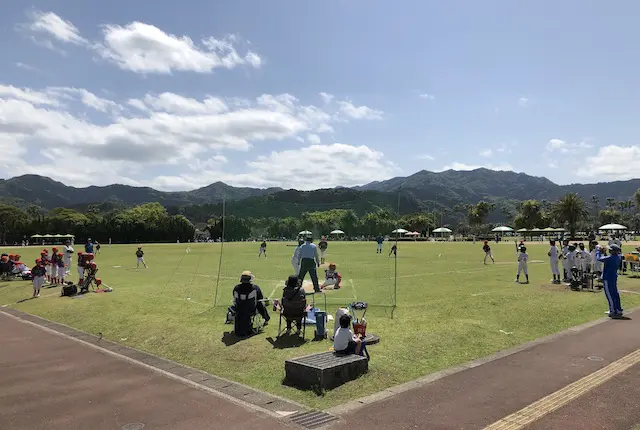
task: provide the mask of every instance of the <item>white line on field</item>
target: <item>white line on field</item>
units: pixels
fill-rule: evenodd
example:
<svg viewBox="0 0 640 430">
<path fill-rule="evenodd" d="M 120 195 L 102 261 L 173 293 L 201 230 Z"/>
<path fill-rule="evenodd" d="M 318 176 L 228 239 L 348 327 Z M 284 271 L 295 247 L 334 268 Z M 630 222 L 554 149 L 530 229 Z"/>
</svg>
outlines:
<svg viewBox="0 0 640 430">
<path fill-rule="evenodd" d="M 272 298 L 274 294 L 278 288 L 280 286 L 281 286 L 280 282 L 282 282 L 281 280 L 279 283 L 275 284 L 275 285 L 272 291 L 268 297 L 268 299 L 272 299 Z"/>
<path fill-rule="evenodd" d="M 351 285 L 353 293 L 354 299 L 354 301 L 357 300 L 357 295 L 354 282 L 353 283 L 353 279 L 349 279 L 349 281 Z"/>
<path fill-rule="evenodd" d="M 636 294 L 640 294 L 640 292 L 635 291 L 623 290 L 619 290 L 620 292 L 627 293 Z"/>
</svg>

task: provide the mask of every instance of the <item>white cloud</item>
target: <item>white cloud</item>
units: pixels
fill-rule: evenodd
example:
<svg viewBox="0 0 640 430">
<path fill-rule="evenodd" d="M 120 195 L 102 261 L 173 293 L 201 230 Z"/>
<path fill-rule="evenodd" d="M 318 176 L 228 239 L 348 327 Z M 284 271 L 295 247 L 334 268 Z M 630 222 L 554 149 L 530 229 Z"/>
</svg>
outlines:
<svg viewBox="0 0 640 430">
<path fill-rule="evenodd" d="M 334 96 L 331 94 L 324 92 L 319 93 L 319 94 L 325 104 L 329 104 L 330 103 L 334 100 Z"/>
<path fill-rule="evenodd" d="M 24 70 L 31 71 L 39 72 L 40 70 L 37 68 L 21 62 L 14 63 L 16 67 Z"/>
<path fill-rule="evenodd" d="M 321 138 L 316 134 L 307 134 L 307 142 L 311 143 L 312 144 L 317 144 L 321 143 Z"/>
<path fill-rule="evenodd" d="M 640 170 L 640 145 L 625 146 L 609 145 L 599 149 L 597 155 L 586 158 L 584 165 L 589 166 L 589 169 L 580 169 L 577 175 L 585 177 L 596 178 L 601 181 L 606 180 L 624 180 L 637 178 Z"/>
<path fill-rule="evenodd" d="M 266 185 L 275 186 L 281 186 L 285 184 L 296 184 L 296 188 L 307 190 L 321 187 L 346 186 L 352 186 L 390 178 L 398 169 L 394 164 L 386 160 L 385 155 L 366 146 L 353 146 L 337 143 L 329 145 L 312 145 L 304 148 L 274 152 L 267 156 L 260 156 L 254 161 L 248 163 L 250 170 L 268 181 Z"/>
<path fill-rule="evenodd" d="M 58 100 L 45 92 L 31 90 L 27 88 L 23 89 L 12 86 L 2 85 L 0 83 L 0 100 L 3 98 L 20 100 L 31 103 L 35 105 L 51 105 L 55 106 L 59 105 Z"/>
<path fill-rule="evenodd" d="M 495 149 L 495 152 L 502 153 L 510 153 L 512 152 L 510 147 L 509 146 L 505 144 L 501 144 L 500 146 Z M 512 143 L 512 145 L 515 145 L 515 143 Z"/>
<path fill-rule="evenodd" d="M 102 98 L 84 89 L 65 87 L 52 87 L 47 89 L 47 93 L 59 98 L 65 99 L 63 98 L 73 99 L 73 95 L 77 96 L 84 105 L 100 112 L 107 113 L 117 113 L 122 110 L 122 106 L 110 100 Z"/>
<path fill-rule="evenodd" d="M 423 93 L 419 95 L 422 98 L 429 100 L 435 100 L 435 96 L 431 94 Z"/>
<path fill-rule="evenodd" d="M 54 13 L 50 12 L 34 11 L 29 14 L 30 22 L 25 25 L 19 26 L 20 29 L 27 29 L 36 33 L 42 33 L 53 37 L 59 41 L 79 45 L 84 45 L 88 43 L 86 39 L 80 35 L 80 31 L 69 21 L 64 20 Z"/>
<path fill-rule="evenodd" d="M 103 29 L 104 41 L 96 47 L 102 57 L 114 63 L 123 69 L 139 73 L 150 73 L 169 74 L 173 71 L 189 71 L 201 73 L 209 73 L 218 68 L 224 68 L 231 69 L 237 66 L 247 64 L 257 68 L 262 64 L 261 58 L 255 52 L 248 52 L 243 58 L 237 51 L 234 43 L 237 38 L 218 39 L 211 37 L 202 41 L 202 46 L 198 46 L 189 36 L 178 36 L 166 33 L 155 26 L 139 22 L 133 22 L 125 26 L 113 25 L 106 25 Z"/>
<path fill-rule="evenodd" d="M 172 176 L 161 176 L 155 178 L 147 184 L 157 189 L 170 190 L 192 189 L 205 186 L 215 181 L 220 181 L 238 186 L 295 188 L 303 191 L 325 187 L 360 185 L 371 181 L 388 179 L 398 173 L 399 169 L 393 163 L 386 161 L 384 154 L 364 146 L 354 146 L 336 143 L 331 145 L 317 145 L 271 153 L 246 163 L 247 171 L 252 173 L 234 174 L 217 171 L 208 171 Z M 331 170 L 326 168 L 332 166 Z"/>
<path fill-rule="evenodd" d="M 304 104 L 290 94 L 271 95 L 265 94 L 252 101 L 245 100 L 240 104 L 212 96 L 196 99 L 173 93 L 148 94 L 140 99 L 130 99 L 124 103 L 99 97 L 86 89 L 63 87 L 50 87 L 40 90 L 0 85 L 0 143 L 31 153 L 29 158 L 13 158 L 11 163 L 0 162 L 0 175 L 9 176 L 32 173 L 45 175 L 72 185 L 83 186 L 93 183 L 102 185 L 115 182 L 137 185 L 153 185 L 171 189 L 187 183 L 196 186 L 224 179 L 233 184 L 299 186 L 297 179 L 285 173 L 294 167 L 277 165 L 291 159 L 289 151 L 275 152 L 269 157 L 256 160 L 257 165 L 247 165 L 250 175 L 225 172 L 225 165 L 230 165 L 224 151 L 248 151 L 252 146 L 264 141 L 274 142 L 299 138 L 312 143 L 321 139 L 316 133 L 332 129 L 331 122 L 344 120 L 316 106 Z M 300 157 L 327 162 L 334 157 L 341 157 L 345 160 L 332 162 L 340 172 L 327 173 L 331 180 L 348 185 L 362 180 L 366 165 L 376 170 L 375 177 L 383 177 L 392 167 L 380 153 L 367 148 L 334 144 L 329 152 L 320 145 L 313 145 L 299 152 Z M 94 121 L 75 114 L 73 108 L 81 104 L 90 107 L 103 117 Z M 162 169 L 169 166 L 179 180 L 169 175 L 153 178 L 152 168 Z M 279 171 L 275 173 L 264 168 L 266 162 L 272 163 Z M 45 162 L 38 160 L 38 156 L 47 157 Z M 357 167 L 352 171 L 350 163 Z"/>
<path fill-rule="evenodd" d="M 165 92 L 158 95 L 146 95 L 143 100 L 128 100 L 129 104 L 141 110 L 151 110 L 176 114 L 215 114 L 224 112 L 229 110 L 222 100 L 211 96 L 207 96 L 201 101 L 191 98 L 184 97 L 178 94 Z"/>
<path fill-rule="evenodd" d="M 530 102 L 528 98 L 522 97 L 521 96 L 518 100 L 518 106 L 520 107 L 524 107 L 528 106 Z"/>
<path fill-rule="evenodd" d="M 49 37 L 60 42 L 84 46 L 96 52 L 104 59 L 125 70 L 145 74 L 151 73 L 170 74 L 174 71 L 188 71 L 200 73 L 210 73 L 215 69 L 221 68 L 232 69 L 243 64 L 259 69 L 265 62 L 255 51 L 248 51 L 242 55 L 237 48 L 240 38 L 232 34 L 219 39 L 212 37 L 204 38 L 198 45 L 189 36 L 169 34 L 155 26 L 135 21 L 123 26 L 115 24 L 105 24 L 102 29 L 102 41 L 90 41 L 80 35 L 79 30 L 69 21 L 64 20 L 53 12 L 38 12 L 31 14 L 31 22 L 18 28 Z M 42 40 L 32 35 L 33 42 L 62 53 L 49 39 Z"/>
<path fill-rule="evenodd" d="M 462 171 L 466 171 L 475 170 L 480 168 L 484 168 L 492 170 L 503 171 L 513 171 L 513 167 L 509 164 L 497 164 L 499 165 L 490 164 L 472 165 L 458 162 L 454 162 L 450 164 L 443 167 L 441 171 L 451 170 Z"/>
<path fill-rule="evenodd" d="M 427 154 L 421 154 L 416 157 L 417 159 L 433 161 L 434 159 L 435 158 L 431 155 Z"/>
<path fill-rule="evenodd" d="M 349 118 L 355 119 L 374 120 L 378 120 L 382 119 L 383 113 L 382 111 L 373 109 L 366 106 L 356 106 L 349 101 L 338 101 L 339 109 L 342 114 Z"/>
<path fill-rule="evenodd" d="M 560 139 L 554 138 L 549 141 L 546 146 L 546 150 L 550 152 L 570 153 L 574 153 L 586 149 L 592 148 L 594 146 L 586 140 L 576 143 L 569 143 L 565 141 Z"/>
<path fill-rule="evenodd" d="M 491 157 L 493 155 L 493 151 L 490 149 L 485 149 L 479 153 L 480 156 L 485 157 Z"/>
</svg>

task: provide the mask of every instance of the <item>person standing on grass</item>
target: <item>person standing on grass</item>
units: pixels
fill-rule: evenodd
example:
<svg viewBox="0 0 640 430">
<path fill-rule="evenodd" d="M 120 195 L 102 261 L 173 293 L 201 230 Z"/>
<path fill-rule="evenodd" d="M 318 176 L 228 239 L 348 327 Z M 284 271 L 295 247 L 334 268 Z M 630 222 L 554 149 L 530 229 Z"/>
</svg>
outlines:
<svg viewBox="0 0 640 430">
<path fill-rule="evenodd" d="M 36 264 L 31 270 L 33 278 L 33 298 L 36 298 L 40 296 L 40 290 L 45 282 L 46 269 L 41 259 L 35 260 Z"/>
<path fill-rule="evenodd" d="M 260 258 L 264 253 L 265 260 L 267 257 L 267 245 L 266 241 L 263 240 L 263 241 L 260 246 L 258 258 Z"/>
<path fill-rule="evenodd" d="M 139 269 L 140 263 L 142 263 L 145 269 L 148 268 L 144 259 L 144 252 L 142 249 L 142 247 L 138 247 L 137 251 L 136 252 L 137 261 L 137 265 L 136 269 Z"/>
<path fill-rule="evenodd" d="M 325 236 L 322 236 L 320 243 L 319 241 L 318 247 L 320 251 L 321 264 L 324 264 L 325 262 L 326 255 L 326 251 L 328 247 L 328 243 Z"/>
<path fill-rule="evenodd" d="M 609 256 L 603 256 L 599 249 L 596 254 L 596 259 L 603 263 L 603 273 L 602 277 L 603 281 L 603 286 L 609 307 L 608 315 L 610 318 L 617 319 L 622 317 L 623 313 L 620 297 L 617 286 L 618 269 L 621 259 L 620 254 L 621 250 L 619 246 L 613 243 L 609 248 Z"/>
<path fill-rule="evenodd" d="M 561 250 L 561 257 L 560 257 L 562 261 L 563 282 L 567 282 L 570 278 L 570 273 L 569 263 L 566 259 L 566 255 L 568 254 L 569 250 L 569 241 L 567 240 L 563 240 L 563 244 Z"/>
<path fill-rule="evenodd" d="M 550 248 L 548 254 L 550 260 L 550 264 L 553 277 L 553 283 L 558 284 L 561 282 L 559 266 L 559 254 L 558 249 L 556 246 L 555 240 L 550 240 Z"/>
<path fill-rule="evenodd" d="M 65 243 L 63 251 L 63 259 L 66 269 L 65 273 L 70 275 L 72 257 L 74 253 L 74 250 L 69 240 L 68 239 Z"/>
<path fill-rule="evenodd" d="M 100 244 L 97 240 L 95 243 L 95 249 L 97 255 L 98 253 L 99 255 L 101 246 Z"/>
<path fill-rule="evenodd" d="M 495 263 L 495 261 L 492 255 L 491 248 L 489 245 L 487 240 L 484 241 L 483 250 L 485 254 L 484 259 L 484 263 L 486 266 L 487 262 L 487 258 L 490 258 L 493 263 Z"/>
<path fill-rule="evenodd" d="M 87 242 L 85 245 L 85 253 L 89 254 L 93 254 L 94 252 L 94 245 L 90 237 L 89 239 L 88 237 Z"/>
<path fill-rule="evenodd" d="M 79 278 L 79 283 L 77 284 L 82 285 L 84 280 L 84 273 L 85 269 L 84 264 L 84 256 L 83 258 L 84 253 L 82 251 L 78 251 L 77 254 L 77 270 Z"/>
<path fill-rule="evenodd" d="M 305 243 L 298 248 L 298 266 L 300 267 L 298 277 L 301 284 L 303 283 L 305 275 L 309 272 L 314 288 L 314 292 L 321 292 L 316 269 L 320 266 L 320 260 L 317 246 L 313 242 L 313 237 L 309 235 L 306 239 Z"/>
<path fill-rule="evenodd" d="M 383 244 L 384 239 L 383 238 L 380 234 L 376 237 L 377 247 L 377 252 L 378 254 L 382 254 Z"/>
<path fill-rule="evenodd" d="M 59 285 L 63 285 L 66 273 L 66 269 L 64 261 L 64 255 L 60 252 L 56 261 L 56 265 L 57 267 L 55 268 L 57 272 L 56 280 Z"/>
<path fill-rule="evenodd" d="M 521 272 L 524 272 L 526 279 L 526 284 L 530 283 L 529 282 L 528 269 L 527 265 L 528 259 L 528 255 L 526 252 L 526 246 L 520 246 L 519 251 L 517 258 L 518 264 L 518 269 L 517 273 L 516 282 L 519 283 L 520 276 Z"/>
<path fill-rule="evenodd" d="M 301 245 L 299 245 L 295 247 L 294 252 L 292 256 L 291 262 L 293 270 L 293 273 L 297 274 L 300 272 L 300 268 L 298 263 L 299 259 L 299 249 Z"/>
<path fill-rule="evenodd" d="M 391 249 L 388 255 L 390 257 L 392 254 L 395 257 L 397 257 L 397 244 L 394 244 L 391 248 Z"/>
</svg>

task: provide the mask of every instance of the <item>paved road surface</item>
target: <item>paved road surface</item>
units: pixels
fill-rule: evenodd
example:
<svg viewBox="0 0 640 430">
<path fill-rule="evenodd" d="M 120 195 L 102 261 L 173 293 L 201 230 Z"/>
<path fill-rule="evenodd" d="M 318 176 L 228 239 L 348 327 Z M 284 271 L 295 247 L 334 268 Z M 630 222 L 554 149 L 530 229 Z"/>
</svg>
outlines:
<svg viewBox="0 0 640 430">
<path fill-rule="evenodd" d="M 145 430 L 244 429 L 283 429 L 284 423 L 265 414 L 261 414 L 152 371 L 93 349 L 74 341 L 49 333 L 0 313 L 0 430 L 74 430 L 140 430 L 139 422 Z"/>
<path fill-rule="evenodd" d="M 584 377 L 640 348 L 640 312 L 636 312 L 632 321 L 608 321 L 582 331 L 461 372 L 364 407 L 343 417 L 343 422 L 333 428 L 370 429 L 370 422 L 376 423 L 376 428 L 395 429 L 481 429 Z M 543 430 L 560 429 L 589 429 L 630 430 L 630 423 L 640 423 L 640 370 L 638 365 L 535 423 L 532 428 Z M 602 357 L 602 361 L 589 361 L 588 356 Z"/>
</svg>

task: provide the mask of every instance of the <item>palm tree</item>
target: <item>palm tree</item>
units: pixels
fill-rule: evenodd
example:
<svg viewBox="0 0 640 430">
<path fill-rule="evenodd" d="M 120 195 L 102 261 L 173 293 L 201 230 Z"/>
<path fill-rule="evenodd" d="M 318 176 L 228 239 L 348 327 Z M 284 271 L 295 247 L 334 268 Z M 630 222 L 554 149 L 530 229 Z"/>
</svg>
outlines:
<svg viewBox="0 0 640 430">
<path fill-rule="evenodd" d="M 606 207 L 610 209 L 611 210 L 615 208 L 616 204 L 616 199 L 610 197 L 606 199 Z"/>
<path fill-rule="evenodd" d="M 568 224 L 571 238 L 573 236 L 574 238 L 578 223 L 579 223 L 587 218 L 589 214 L 584 200 L 575 193 L 568 193 L 555 203 L 553 210 L 554 217 L 560 222 Z"/>
</svg>

